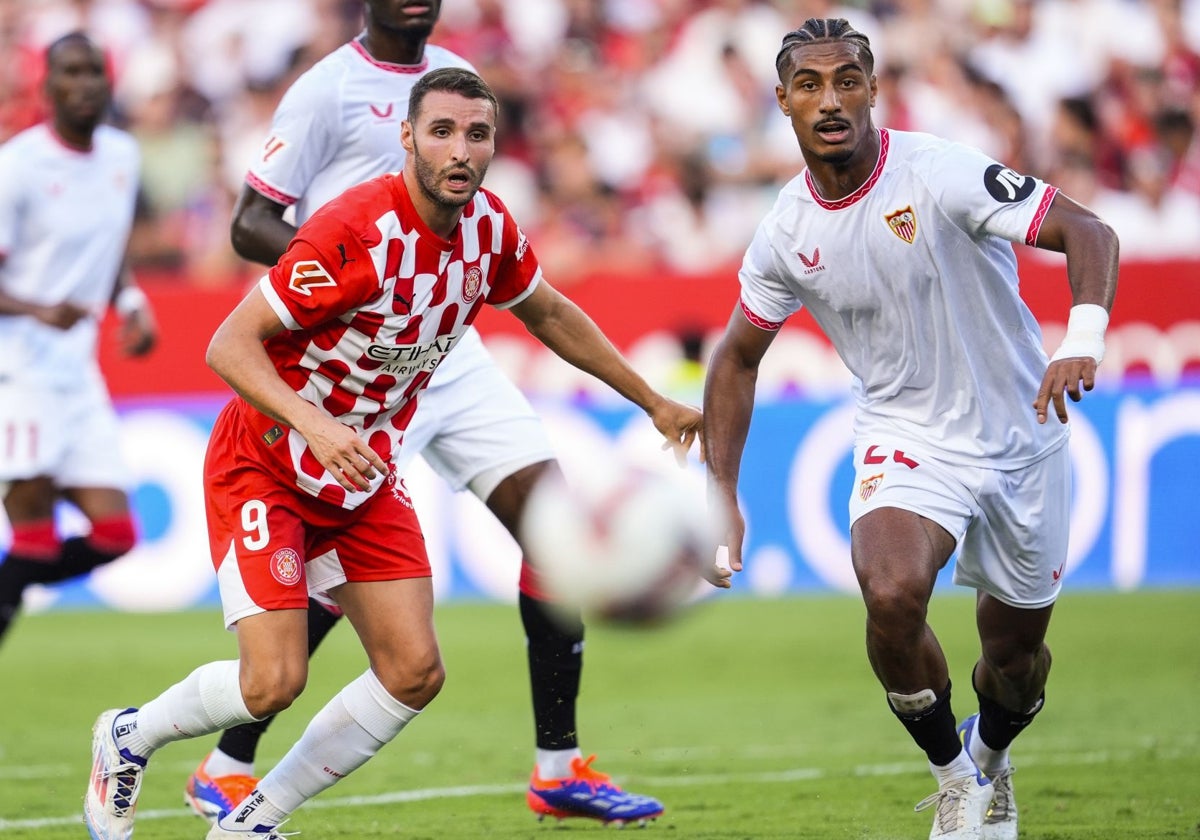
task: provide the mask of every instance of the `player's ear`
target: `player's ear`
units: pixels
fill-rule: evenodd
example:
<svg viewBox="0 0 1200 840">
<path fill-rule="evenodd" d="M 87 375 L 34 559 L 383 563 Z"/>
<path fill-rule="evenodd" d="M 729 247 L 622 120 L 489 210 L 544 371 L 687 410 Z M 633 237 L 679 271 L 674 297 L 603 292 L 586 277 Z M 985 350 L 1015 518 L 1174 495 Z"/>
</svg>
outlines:
<svg viewBox="0 0 1200 840">
<path fill-rule="evenodd" d="M 400 138 L 401 144 L 407 154 L 412 154 L 414 150 L 413 135 L 413 126 L 409 120 L 403 120 L 401 126 Z"/>
<path fill-rule="evenodd" d="M 776 84 L 776 94 L 778 106 L 784 115 L 790 116 L 790 107 L 788 103 L 785 90 L 782 84 Z"/>
<path fill-rule="evenodd" d="M 869 80 L 869 107 L 875 107 L 877 95 L 878 90 L 877 85 L 877 79 L 876 75 L 872 74 Z"/>
</svg>

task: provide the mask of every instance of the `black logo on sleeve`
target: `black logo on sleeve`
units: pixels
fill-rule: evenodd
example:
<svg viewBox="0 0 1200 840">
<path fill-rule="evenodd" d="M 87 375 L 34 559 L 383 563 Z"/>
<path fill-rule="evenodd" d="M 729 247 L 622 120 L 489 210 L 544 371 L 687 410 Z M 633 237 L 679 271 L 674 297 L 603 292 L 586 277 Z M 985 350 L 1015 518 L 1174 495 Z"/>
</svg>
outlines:
<svg viewBox="0 0 1200 840">
<path fill-rule="evenodd" d="M 1007 167 L 997 164 L 993 164 L 986 169 L 983 178 L 985 187 L 991 196 L 999 202 L 1008 203 L 1015 203 L 1023 201 L 1031 195 L 1036 187 L 1036 182 L 1033 177 L 1022 175 Z"/>
<path fill-rule="evenodd" d="M 345 244 L 338 243 L 337 247 L 342 261 L 339 270 L 343 269 L 350 262 L 356 261 L 356 258 L 348 258 Z"/>
</svg>

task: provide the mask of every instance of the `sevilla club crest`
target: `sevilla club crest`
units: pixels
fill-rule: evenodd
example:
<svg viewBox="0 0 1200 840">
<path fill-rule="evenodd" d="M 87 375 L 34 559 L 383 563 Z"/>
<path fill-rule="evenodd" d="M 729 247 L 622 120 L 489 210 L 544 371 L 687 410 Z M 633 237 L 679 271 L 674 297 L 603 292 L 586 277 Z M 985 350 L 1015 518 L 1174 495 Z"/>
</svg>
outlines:
<svg viewBox="0 0 1200 840">
<path fill-rule="evenodd" d="M 885 216 L 885 220 L 893 233 L 910 245 L 914 242 L 917 226 L 916 216 L 911 206 L 907 207 Z"/>
</svg>

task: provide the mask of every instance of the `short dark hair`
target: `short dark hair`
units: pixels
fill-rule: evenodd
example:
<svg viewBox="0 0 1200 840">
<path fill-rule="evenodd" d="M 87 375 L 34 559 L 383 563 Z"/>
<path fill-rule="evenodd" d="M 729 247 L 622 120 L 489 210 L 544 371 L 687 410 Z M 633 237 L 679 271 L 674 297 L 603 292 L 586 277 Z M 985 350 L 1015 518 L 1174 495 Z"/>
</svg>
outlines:
<svg viewBox="0 0 1200 840">
<path fill-rule="evenodd" d="M 97 52 L 102 52 L 99 46 L 84 32 L 80 30 L 75 30 L 58 37 L 45 48 L 44 56 L 47 69 L 49 69 L 55 58 L 57 52 L 63 47 L 69 44 L 76 44 L 90 49 Z"/>
<path fill-rule="evenodd" d="M 462 68 L 443 68 L 433 71 L 420 78 L 414 86 L 410 95 L 407 118 L 410 123 L 415 123 L 426 95 L 435 91 L 454 93 L 469 99 L 485 99 L 490 101 L 497 114 L 499 110 L 498 100 L 489 85 L 479 76 L 473 72 Z"/>
<path fill-rule="evenodd" d="M 792 50 L 798 47 L 817 43 L 834 42 L 846 42 L 857 47 L 870 75 L 874 69 L 874 58 L 868 37 L 852 28 L 848 21 L 842 18 L 830 18 L 824 19 L 810 18 L 801 27 L 786 34 L 776 58 L 777 73 L 782 83 L 787 81 L 784 76 Z"/>
</svg>

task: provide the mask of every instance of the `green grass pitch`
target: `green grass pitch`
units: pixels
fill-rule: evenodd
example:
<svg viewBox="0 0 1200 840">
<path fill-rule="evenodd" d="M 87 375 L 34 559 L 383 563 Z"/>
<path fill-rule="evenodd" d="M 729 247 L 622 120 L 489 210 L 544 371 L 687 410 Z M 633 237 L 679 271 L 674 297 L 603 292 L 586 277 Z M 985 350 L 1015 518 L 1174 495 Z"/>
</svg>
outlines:
<svg viewBox="0 0 1200 840">
<path fill-rule="evenodd" d="M 596 765 L 631 789 L 660 796 L 668 810 L 639 837 L 917 840 L 927 836 L 931 817 L 911 807 L 933 787 L 923 759 L 891 716 L 863 654 L 863 609 L 856 598 L 837 596 L 760 600 L 718 596 L 665 628 L 639 632 L 599 627 L 590 628 L 579 719 L 583 749 L 600 755 Z M 1023 840 L 1138 840 L 1198 837 L 1200 824 L 1200 591 L 1068 592 L 1060 600 L 1049 638 L 1055 658 L 1044 712 L 1016 744 L 1014 758 Z M 365 767 L 297 812 L 285 828 L 305 838 L 565 838 L 615 830 L 585 821 L 536 823 L 522 796 L 532 763 L 532 730 L 521 628 L 515 607 L 491 604 L 450 604 L 438 607 L 437 620 L 449 677 L 442 695 L 412 726 Z M 90 759 L 90 725 L 99 710 L 143 702 L 206 660 L 235 656 L 234 641 L 213 611 L 152 615 L 64 611 L 24 617 L 0 650 L 0 840 L 85 837 L 79 815 Z M 183 783 L 214 738 L 172 744 L 155 756 L 147 773 L 135 837 L 141 840 L 203 839 L 207 827 L 180 804 Z M 307 691 L 264 737 L 261 760 L 265 767 L 283 754 L 318 707 L 366 666 L 351 629 L 342 625 L 315 658 Z M 959 717 L 973 710 L 968 673 L 976 655 L 970 595 L 938 594 L 930 617 L 950 659 Z"/>
</svg>

